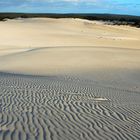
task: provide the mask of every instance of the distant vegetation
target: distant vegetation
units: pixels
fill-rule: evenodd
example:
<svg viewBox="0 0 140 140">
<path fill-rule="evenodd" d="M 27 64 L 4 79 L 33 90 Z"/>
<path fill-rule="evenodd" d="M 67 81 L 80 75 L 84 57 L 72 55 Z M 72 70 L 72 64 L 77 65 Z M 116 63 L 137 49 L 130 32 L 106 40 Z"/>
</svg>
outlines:
<svg viewBox="0 0 140 140">
<path fill-rule="evenodd" d="M 119 25 L 125 25 L 134 26 L 140 28 L 140 16 L 136 16 L 122 15 L 106 14 L 48 14 L 50 13 L 46 14 L 40 14 L 34 13 L 36 14 L 24 13 L 0 13 L 0 20 L 3 21 L 8 18 L 8 19 L 21 18 L 32 18 L 39 17 L 37 18 L 41 17 L 56 18 L 77 18 L 91 20 L 97 20 L 104 21 L 108 24 Z"/>
</svg>

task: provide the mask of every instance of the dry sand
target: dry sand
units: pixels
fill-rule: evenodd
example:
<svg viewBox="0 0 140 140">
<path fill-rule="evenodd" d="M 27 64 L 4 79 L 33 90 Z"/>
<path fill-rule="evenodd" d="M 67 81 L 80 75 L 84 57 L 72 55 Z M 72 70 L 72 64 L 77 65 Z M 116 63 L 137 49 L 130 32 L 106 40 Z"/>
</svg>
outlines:
<svg viewBox="0 0 140 140">
<path fill-rule="evenodd" d="M 33 19 L 23 19 L 9 20 L 5 22 L 0 22 L 0 97 L 0 140 L 32 139 L 41 140 L 90 140 L 117 140 L 140 140 L 140 81 L 140 29 L 127 26 L 119 26 L 105 25 L 101 22 L 76 19 L 59 19 L 35 18 Z"/>
</svg>

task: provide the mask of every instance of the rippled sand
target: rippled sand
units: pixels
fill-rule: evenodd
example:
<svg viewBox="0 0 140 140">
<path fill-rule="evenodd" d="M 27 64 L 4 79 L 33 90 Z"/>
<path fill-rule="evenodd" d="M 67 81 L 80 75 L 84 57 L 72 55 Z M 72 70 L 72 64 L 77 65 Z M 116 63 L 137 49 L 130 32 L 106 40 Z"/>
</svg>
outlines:
<svg viewBox="0 0 140 140">
<path fill-rule="evenodd" d="M 0 139 L 5 140 L 9 139 L 16 140 L 22 139 L 53 140 L 75 140 L 79 139 L 84 140 L 96 140 L 111 139 L 115 140 L 117 139 L 124 140 L 122 139 L 131 140 L 133 139 L 138 140 L 140 137 L 140 125 L 139 120 L 140 114 L 139 109 L 140 111 L 140 93 L 136 91 L 121 89 L 113 87 L 104 86 L 94 83 L 93 81 L 81 80 L 75 77 L 74 78 L 66 76 L 67 77 L 51 76 L 44 76 L 18 75 L 14 74 L 0 73 L 0 104 L 1 108 L 0 121 Z"/>
<path fill-rule="evenodd" d="M 25 140 L 29 139 L 36 140 L 109 140 L 139 140 L 140 138 L 140 81 L 140 29 L 126 26 L 119 26 L 105 25 L 101 22 L 89 21 L 77 19 L 19 19 L 15 20 L 9 20 L 5 22 L 0 22 L 0 72 L 0 140 Z"/>
</svg>

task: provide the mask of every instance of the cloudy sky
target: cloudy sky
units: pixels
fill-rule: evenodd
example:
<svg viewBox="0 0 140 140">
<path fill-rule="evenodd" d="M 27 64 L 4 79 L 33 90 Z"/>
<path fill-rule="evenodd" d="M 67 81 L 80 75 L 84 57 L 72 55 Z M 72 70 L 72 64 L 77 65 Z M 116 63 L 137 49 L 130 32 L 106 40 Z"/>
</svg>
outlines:
<svg viewBox="0 0 140 140">
<path fill-rule="evenodd" d="M 20 12 L 47 13 L 111 13 L 120 14 L 139 15 L 140 17 L 140 0 L 0 0 L 0 12 Z"/>
</svg>

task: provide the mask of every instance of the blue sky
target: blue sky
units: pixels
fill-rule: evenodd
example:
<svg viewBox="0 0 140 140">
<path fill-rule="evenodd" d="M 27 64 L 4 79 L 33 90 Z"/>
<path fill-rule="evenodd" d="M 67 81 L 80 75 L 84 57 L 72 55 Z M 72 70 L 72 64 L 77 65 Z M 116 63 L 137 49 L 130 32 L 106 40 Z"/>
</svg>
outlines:
<svg viewBox="0 0 140 140">
<path fill-rule="evenodd" d="M 109 13 L 120 14 L 139 15 L 140 17 L 140 0 L 0 0 L 0 12 L 20 12 L 47 13 Z"/>
</svg>

